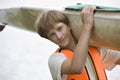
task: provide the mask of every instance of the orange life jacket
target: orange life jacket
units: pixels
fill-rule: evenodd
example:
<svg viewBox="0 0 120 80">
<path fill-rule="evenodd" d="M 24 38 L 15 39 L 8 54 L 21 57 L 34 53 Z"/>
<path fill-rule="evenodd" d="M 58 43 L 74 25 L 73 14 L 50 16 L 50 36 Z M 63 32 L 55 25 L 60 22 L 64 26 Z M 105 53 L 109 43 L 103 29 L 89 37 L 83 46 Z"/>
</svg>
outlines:
<svg viewBox="0 0 120 80">
<path fill-rule="evenodd" d="M 107 80 L 107 79 L 103 65 L 98 51 L 95 47 L 91 47 L 90 45 L 89 50 L 89 58 L 90 56 L 92 63 L 93 68 L 94 66 L 94 74 L 91 74 L 96 76 L 96 79 L 94 80 Z M 85 67 L 82 73 L 83 74 L 80 74 L 68 75 L 67 80 L 90 80 L 90 76 L 86 67 Z M 60 52 L 64 54 L 68 59 L 72 59 L 73 53 L 71 50 L 65 49 L 67 50 L 61 50 Z M 57 51 L 58 53 L 58 50 Z"/>
</svg>

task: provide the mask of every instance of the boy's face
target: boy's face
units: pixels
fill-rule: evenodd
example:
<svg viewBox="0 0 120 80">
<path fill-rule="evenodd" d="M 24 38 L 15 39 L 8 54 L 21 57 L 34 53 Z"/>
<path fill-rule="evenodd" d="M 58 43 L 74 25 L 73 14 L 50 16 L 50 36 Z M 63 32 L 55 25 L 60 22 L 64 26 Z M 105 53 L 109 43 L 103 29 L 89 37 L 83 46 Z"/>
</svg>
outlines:
<svg viewBox="0 0 120 80">
<path fill-rule="evenodd" d="M 62 48 L 66 48 L 69 47 L 72 39 L 71 40 L 72 36 L 70 30 L 71 28 L 65 24 L 61 22 L 60 23 L 56 23 L 53 28 L 49 30 L 47 35 L 49 40 L 50 40 L 58 45 Z"/>
</svg>

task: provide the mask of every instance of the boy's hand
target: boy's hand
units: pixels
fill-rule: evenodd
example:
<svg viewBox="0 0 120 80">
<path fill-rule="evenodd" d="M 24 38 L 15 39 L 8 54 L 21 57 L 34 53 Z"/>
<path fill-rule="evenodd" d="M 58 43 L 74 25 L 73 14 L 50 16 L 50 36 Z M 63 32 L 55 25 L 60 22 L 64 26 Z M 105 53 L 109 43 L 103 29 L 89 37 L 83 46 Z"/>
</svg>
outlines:
<svg viewBox="0 0 120 80">
<path fill-rule="evenodd" d="M 94 10 L 97 9 L 93 6 L 89 6 L 82 9 L 84 10 L 81 11 L 81 15 L 82 19 L 83 29 L 89 30 L 93 30 L 92 29 L 94 25 Z"/>
</svg>

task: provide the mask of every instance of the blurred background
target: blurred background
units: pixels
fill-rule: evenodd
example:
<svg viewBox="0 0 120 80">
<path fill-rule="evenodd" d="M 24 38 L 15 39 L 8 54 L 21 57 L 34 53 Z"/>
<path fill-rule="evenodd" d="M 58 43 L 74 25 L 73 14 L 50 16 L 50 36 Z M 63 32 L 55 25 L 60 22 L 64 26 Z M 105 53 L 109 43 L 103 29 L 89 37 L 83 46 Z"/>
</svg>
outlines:
<svg viewBox="0 0 120 80">
<path fill-rule="evenodd" d="M 58 46 L 49 41 L 45 39 L 40 37 L 38 34 L 28 31 L 19 29 L 12 26 L 6 26 L 4 30 L 1 32 L 0 33 L 0 80 L 52 80 L 49 70 L 48 65 L 48 59 L 51 54 L 55 51 Z M 117 0 L 58 0 L 18 0 L 0 0 L 0 9 L 10 8 L 21 7 L 31 7 L 44 8 L 48 8 L 59 9 L 63 10 L 65 6 L 74 5 L 77 3 L 88 4 L 102 5 L 106 6 L 119 7 L 120 9 L 120 2 Z M 120 66 L 116 66 L 112 71 L 106 71 L 108 78 L 108 80 L 120 80 L 120 75 L 119 77 L 120 71 Z"/>
</svg>

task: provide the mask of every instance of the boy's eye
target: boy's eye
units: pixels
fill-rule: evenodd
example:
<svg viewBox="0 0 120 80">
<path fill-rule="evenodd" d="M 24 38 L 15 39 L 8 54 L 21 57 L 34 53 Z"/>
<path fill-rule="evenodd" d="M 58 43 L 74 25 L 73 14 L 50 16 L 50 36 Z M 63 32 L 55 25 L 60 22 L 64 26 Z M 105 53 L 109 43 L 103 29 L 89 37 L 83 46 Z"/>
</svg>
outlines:
<svg viewBox="0 0 120 80">
<path fill-rule="evenodd" d="M 49 34 L 52 36 L 56 33 L 51 33 L 53 34 Z"/>
<path fill-rule="evenodd" d="M 58 31 L 61 31 L 62 30 L 62 26 L 58 28 Z"/>
<path fill-rule="evenodd" d="M 52 33 L 48 36 L 51 37 L 56 34 L 54 33 Z"/>
</svg>

